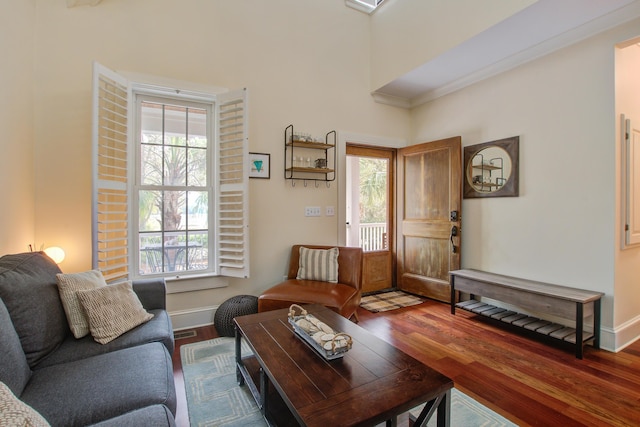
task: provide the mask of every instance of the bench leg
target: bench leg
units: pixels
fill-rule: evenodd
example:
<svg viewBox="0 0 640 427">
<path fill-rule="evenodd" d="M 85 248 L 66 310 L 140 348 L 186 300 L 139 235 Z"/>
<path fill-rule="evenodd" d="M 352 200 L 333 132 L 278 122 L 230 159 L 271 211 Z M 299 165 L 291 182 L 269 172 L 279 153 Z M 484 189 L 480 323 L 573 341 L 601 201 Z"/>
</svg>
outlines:
<svg viewBox="0 0 640 427">
<path fill-rule="evenodd" d="M 601 316 L 601 300 L 599 299 L 593 302 L 594 306 L 594 348 L 599 349 L 600 347 L 600 338 Z"/>
<path fill-rule="evenodd" d="M 582 303 L 576 303 L 576 358 L 581 359 L 583 358 L 583 348 L 584 344 L 583 335 L 584 312 L 583 309 L 584 307 Z"/>
<path fill-rule="evenodd" d="M 450 302 L 451 314 L 455 315 L 455 303 L 456 305 L 455 298 L 455 280 L 453 276 L 452 275 L 450 282 L 450 291 L 451 293 L 450 298 Z"/>
</svg>

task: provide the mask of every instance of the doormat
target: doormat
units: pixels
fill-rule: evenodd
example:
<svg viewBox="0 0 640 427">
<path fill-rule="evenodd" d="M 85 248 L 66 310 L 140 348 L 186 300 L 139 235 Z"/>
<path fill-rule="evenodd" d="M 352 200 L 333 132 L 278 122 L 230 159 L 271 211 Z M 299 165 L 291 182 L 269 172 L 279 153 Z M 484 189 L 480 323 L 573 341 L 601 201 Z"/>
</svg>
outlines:
<svg viewBox="0 0 640 427">
<path fill-rule="evenodd" d="M 374 313 L 387 311 L 415 305 L 422 303 L 424 299 L 420 297 L 400 291 L 391 291 L 362 297 L 360 306 L 365 309 Z"/>
</svg>

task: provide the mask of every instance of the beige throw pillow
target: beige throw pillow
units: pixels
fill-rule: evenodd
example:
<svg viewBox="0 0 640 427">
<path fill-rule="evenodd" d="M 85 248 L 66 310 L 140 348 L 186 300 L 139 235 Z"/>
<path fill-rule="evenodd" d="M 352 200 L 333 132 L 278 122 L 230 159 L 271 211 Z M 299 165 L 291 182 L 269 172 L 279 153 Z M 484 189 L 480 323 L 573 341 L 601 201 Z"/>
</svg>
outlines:
<svg viewBox="0 0 640 427">
<path fill-rule="evenodd" d="M 89 334 L 89 325 L 83 309 L 77 297 L 76 292 L 80 290 L 91 290 L 108 285 L 107 284 L 101 272 L 97 270 L 92 270 L 88 272 L 64 274 L 61 273 L 56 275 L 57 278 L 58 288 L 63 307 L 71 330 L 75 338 L 79 339 Z"/>
<path fill-rule="evenodd" d="M 6 427 L 20 426 L 29 427 L 49 427 L 50 425 L 39 413 L 29 406 L 15 397 L 11 390 L 4 383 L 0 382 L 0 427 Z"/>
<path fill-rule="evenodd" d="M 106 344 L 128 331 L 153 318 L 153 314 L 147 313 L 132 288 L 131 282 L 123 282 L 118 284 L 105 286 L 92 290 L 83 290 L 76 292 L 87 316 L 89 323 L 89 328 L 94 340 L 102 344 Z"/>
<path fill-rule="evenodd" d="M 298 267 L 297 279 L 306 280 L 311 280 L 324 281 L 334 283 L 338 283 L 338 261 L 339 249 L 336 247 L 328 249 L 312 249 L 300 246 L 299 269 Z"/>
</svg>

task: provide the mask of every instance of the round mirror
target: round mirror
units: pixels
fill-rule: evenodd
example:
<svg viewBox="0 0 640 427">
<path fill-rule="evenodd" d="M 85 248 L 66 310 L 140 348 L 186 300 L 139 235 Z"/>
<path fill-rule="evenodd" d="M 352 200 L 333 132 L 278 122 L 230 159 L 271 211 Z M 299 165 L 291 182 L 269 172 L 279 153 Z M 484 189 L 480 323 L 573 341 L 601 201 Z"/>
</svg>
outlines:
<svg viewBox="0 0 640 427">
<path fill-rule="evenodd" d="M 498 197 L 517 197 L 519 193 L 519 180 L 518 176 L 519 156 L 519 136 L 464 147 L 464 165 L 463 196 L 467 198 Z"/>
<path fill-rule="evenodd" d="M 478 151 L 471 160 L 467 168 L 467 179 L 471 185 L 476 191 L 484 193 L 491 193 L 500 190 L 508 181 L 511 175 L 512 163 L 509 155 L 503 148 L 496 146 L 491 146 Z"/>
</svg>

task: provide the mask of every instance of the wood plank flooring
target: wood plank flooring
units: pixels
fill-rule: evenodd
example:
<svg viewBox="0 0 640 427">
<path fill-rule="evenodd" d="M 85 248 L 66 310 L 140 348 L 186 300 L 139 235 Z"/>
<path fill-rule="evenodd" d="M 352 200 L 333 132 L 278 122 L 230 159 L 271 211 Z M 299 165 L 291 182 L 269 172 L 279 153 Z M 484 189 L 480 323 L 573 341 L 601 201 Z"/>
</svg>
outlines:
<svg viewBox="0 0 640 427">
<path fill-rule="evenodd" d="M 461 310 L 451 316 L 449 305 L 429 300 L 419 305 L 383 313 L 373 313 L 359 309 L 360 326 L 453 379 L 456 387 L 520 426 L 640 426 L 640 340 L 617 354 L 586 346 L 583 360 L 576 359 L 573 350 L 553 347 L 540 341 L 511 332 L 485 321 L 480 316 Z M 212 326 L 197 329 L 197 337 L 177 340 L 174 356 L 174 374 L 178 396 L 177 426 L 189 426 L 179 352 L 180 345 L 213 338 L 218 335 Z"/>
</svg>

